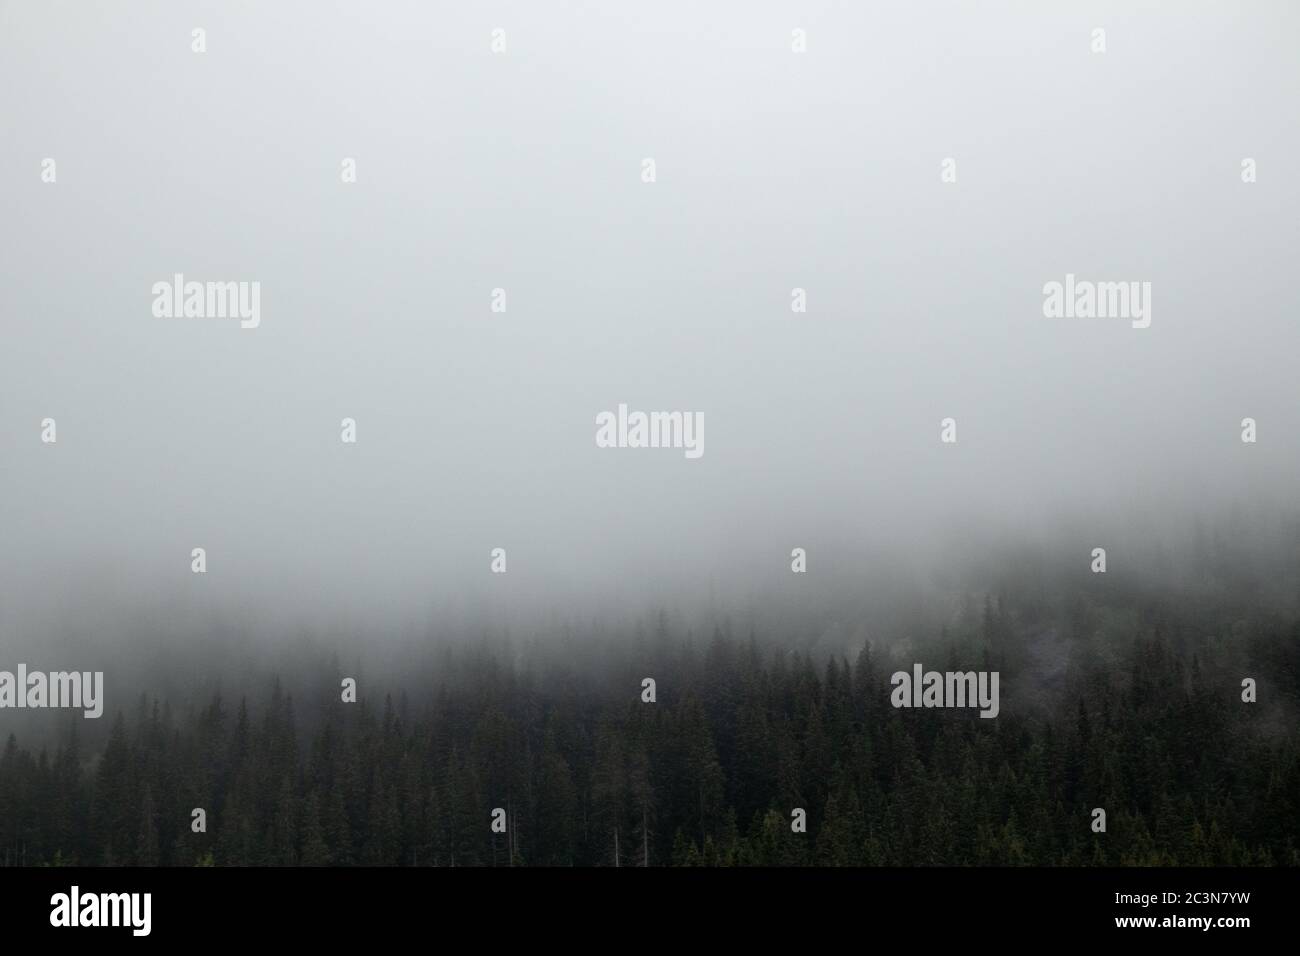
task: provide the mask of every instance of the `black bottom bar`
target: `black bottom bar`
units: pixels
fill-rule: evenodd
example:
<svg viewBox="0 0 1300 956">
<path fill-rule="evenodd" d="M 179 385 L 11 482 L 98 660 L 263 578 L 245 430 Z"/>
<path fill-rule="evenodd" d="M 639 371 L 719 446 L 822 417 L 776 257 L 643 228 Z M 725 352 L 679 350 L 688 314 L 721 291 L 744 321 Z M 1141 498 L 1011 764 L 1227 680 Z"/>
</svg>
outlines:
<svg viewBox="0 0 1300 956">
<path fill-rule="evenodd" d="M 550 945 L 640 940 L 665 945 L 710 938 L 829 945 L 824 933 L 849 931 L 861 942 L 908 937 L 920 944 L 948 938 L 979 942 L 1105 937 L 1184 943 L 1194 937 L 1225 944 L 1283 933 L 1293 924 L 1298 872 L 1284 869 L 752 869 L 748 870 L 592 869 L 194 869 L 0 869 L 3 927 L 7 941 L 38 934 L 52 942 L 75 931 L 80 942 L 143 938 L 174 942 L 367 942 L 412 935 L 435 942 L 476 941 L 495 948 L 508 939 Z M 70 924 L 75 885 L 78 922 L 117 919 L 118 926 L 53 926 L 50 918 Z M 103 899 L 99 894 L 149 894 L 148 937 L 134 937 L 144 923 L 143 897 Z"/>
</svg>

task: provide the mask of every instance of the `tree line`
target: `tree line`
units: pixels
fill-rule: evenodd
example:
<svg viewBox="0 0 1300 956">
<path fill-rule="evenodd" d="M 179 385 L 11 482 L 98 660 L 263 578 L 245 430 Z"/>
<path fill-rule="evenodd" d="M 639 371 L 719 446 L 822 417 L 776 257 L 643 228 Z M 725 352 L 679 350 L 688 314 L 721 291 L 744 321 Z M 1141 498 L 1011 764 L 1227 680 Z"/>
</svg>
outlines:
<svg viewBox="0 0 1300 956">
<path fill-rule="evenodd" d="M 1051 607 L 990 596 L 971 628 L 955 628 L 921 644 L 865 645 L 852 653 L 799 651 L 717 630 L 706 641 L 662 630 L 643 646 L 596 667 L 544 647 L 513 655 L 469 648 L 448 651 L 422 692 L 371 690 L 363 678 L 358 702 L 343 704 L 337 691 L 341 670 L 297 700 L 280 678 L 264 674 L 257 691 L 178 707 L 142 696 L 129 714 L 117 711 L 103 752 L 87 754 L 72 720 L 57 746 L 32 752 L 10 734 L 0 757 L 0 862 L 9 865 L 507 866 L 1088 865 L 1296 865 L 1300 761 L 1295 719 L 1300 673 L 1300 622 L 1267 615 L 1236 617 L 1207 635 L 1205 608 L 1136 602 L 1116 608 L 1081 594 Z M 943 670 L 996 669 L 1003 675 L 1003 702 L 997 720 L 980 719 L 974 711 L 897 709 L 890 705 L 890 675 L 918 661 Z M 1258 703 L 1241 700 L 1242 677 L 1258 681 Z M 640 698 L 644 676 L 657 680 L 656 702 Z M 1106 809 L 1106 832 L 1091 828 L 1093 808 Z"/>
</svg>

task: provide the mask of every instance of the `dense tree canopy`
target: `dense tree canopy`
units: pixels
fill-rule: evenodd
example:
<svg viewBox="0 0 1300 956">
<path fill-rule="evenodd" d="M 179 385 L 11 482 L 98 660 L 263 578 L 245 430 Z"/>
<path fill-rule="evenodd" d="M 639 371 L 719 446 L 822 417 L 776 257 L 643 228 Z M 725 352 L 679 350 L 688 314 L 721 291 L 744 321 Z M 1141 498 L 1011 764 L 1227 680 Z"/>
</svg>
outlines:
<svg viewBox="0 0 1300 956">
<path fill-rule="evenodd" d="M 1081 595 L 1065 611 L 989 598 L 971 629 L 885 650 L 868 645 L 853 655 L 785 651 L 720 631 L 704 642 L 663 630 L 631 656 L 599 669 L 537 651 L 536 661 L 461 648 L 422 701 L 377 690 L 348 705 L 326 684 L 298 701 L 270 675 L 246 701 L 218 695 L 178 716 L 167 703 L 141 698 L 130 715 L 117 712 L 103 753 L 85 754 L 75 724 L 56 749 L 32 753 L 10 736 L 0 756 L 0 862 L 12 864 L 169 865 L 900 865 L 1300 864 L 1295 834 L 1300 784 L 1295 714 L 1300 675 L 1300 624 L 1263 617 L 1235 622 L 1230 641 L 1206 635 L 1205 614 L 1154 606 L 1100 607 Z M 973 711 L 896 709 L 890 703 L 890 674 L 918 660 L 941 669 L 997 669 L 1005 677 L 1001 714 L 987 721 Z M 1259 703 L 1241 701 L 1243 676 L 1259 681 Z M 1107 810 L 1107 832 L 1093 833 L 1090 814 L 1095 806 Z M 642 677 L 657 679 L 657 701 L 641 701 Z M 206 833 L 190 828 L 195 807 L 206 810 Z M 491 813 L 505 809 L 506 833 L 492 832 Z M 806 833 L 790 827 L 795 808 L 806 811 Z"/>
</svg>

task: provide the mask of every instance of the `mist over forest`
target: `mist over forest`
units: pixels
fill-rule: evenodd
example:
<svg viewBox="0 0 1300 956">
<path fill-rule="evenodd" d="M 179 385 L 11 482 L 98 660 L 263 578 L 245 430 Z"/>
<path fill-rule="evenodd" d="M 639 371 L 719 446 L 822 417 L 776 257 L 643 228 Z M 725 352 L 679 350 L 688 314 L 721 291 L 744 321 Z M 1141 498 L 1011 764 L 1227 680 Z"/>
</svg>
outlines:
<svg viewBox="0 0 1300 956">
<path fill-rule="evenodd" d="M 1300 742 L 1300 415 L 1294 254 L 1300 235 L 1297 8 L 1256 16 L 1206 3 L 1175 21 L 1145 3 L 1105 10 L 1108 50 L 1069 9 L 1011 3 L 873 6 L 779 3 L 653 3 L 648 7 L 495 3 L 492 16 L 418 3 L 202 7 L 202 51 L 191 11 L 148 2 L 128 28 L 112 6 L 0 5 L 0 670 L 103 672 L 104 716 L 57 709 L 0 708 L 0 863 L 219 864 L 1294 864 Z M 914 667 L 1001 674 L 998 718 L 891 705 L 891 675 Z M 603 447 L 597 423 L 620 407 L 699 416 L 700 447 Z M 184 282 L 257 284 L 258 321 L 160 307 L 154 289 Z M 1049 310 L 1047 288 L 1076 280 L 1147 288 L 1143 319 Z M 1104 802 L 1123 841 L 1090 841 L 1086 813 Z M 807 810 L 807 842 L 789 843 L 791 809 Z M 488 813 L 509 805 L 509 839 L 487 830 Z M 187 815 L 201 805 L 213 826 L 192 833 Z"/>
</svg>

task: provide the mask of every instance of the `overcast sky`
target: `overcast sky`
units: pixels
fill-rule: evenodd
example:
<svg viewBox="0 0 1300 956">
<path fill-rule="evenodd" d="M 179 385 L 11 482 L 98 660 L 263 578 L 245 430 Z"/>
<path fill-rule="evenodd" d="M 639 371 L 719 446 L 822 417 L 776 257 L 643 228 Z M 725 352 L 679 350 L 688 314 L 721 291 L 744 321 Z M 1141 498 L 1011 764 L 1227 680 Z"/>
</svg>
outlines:
<svg viewBox="0 0 1300 956">
<path fill-rule="evenodd" d="M 578 608 L 613 595 L 639 606 L 710 586 L 746 595 L 789 568 L 791 547 L 809 549 L 809 576 L 843 574 L 866 552 L 924 564 L 953 528 L 974 525 L 1016 537 L 1082 520 L 1089 548 L 1145 519 L 1176 526 L 1235 507 L 1290 510 L 1300 474 L 1296 252 L 1300 245 L 1300 10 L 1292 3 L 907 3 L 49 3 L 0 1 L 0 645 L 58 626 L 73 604 L 106 617 L 137 606 L 240 608 L 285 616 L 413 617 L 458 602 Z M 595 416 L 618 407 L 702 413 L 705 454 L 595 447 Z M 260 326 L 243 330 L 236 319 L 155 317 L 151 287 L 177 273 L 190 280 L 260 282 Z M 1150 327 L 1119 318 L 1045 318 L 1043 286 L 1071 273 L 1083 280 L 1151 283 Z M 489 574 L 494 547 L 507 549 L 508 574 Z M 207 574 L 190 573 L 193 547 L 207 549 Z M 943 418 L 957 420 L 957 444 L 939 442 Z M 1243 417 L 1258 421 L 1257 443 L 1241 443 Z M 357 420 L 357 443 L 340 441 L 342 418 Z M 41 443 L 44 418 L 57 420 L 57 444 Z M 793 288 L 807 290 L 807 313 L 791 312 Z M 507 312 L 490 311 L 492 289 L 506 289 Z M 356 183 L 341 182 L 344 158 L 356 159 Z M 1242 159 L 1255 159 L 1257 182 L 1242 182 Z M 206 53 L 192 52 L 193 28 L 206 30 Z M 806 53 L 792 52 L 792 30 L 806 30 Z M 944 159 L 955 159 L 956 182 L 940 181 Z M 505 53 L 491 52 L 493 29 L 505 30 Z"/>
</svg>

